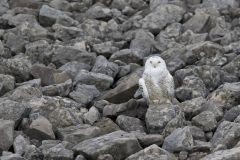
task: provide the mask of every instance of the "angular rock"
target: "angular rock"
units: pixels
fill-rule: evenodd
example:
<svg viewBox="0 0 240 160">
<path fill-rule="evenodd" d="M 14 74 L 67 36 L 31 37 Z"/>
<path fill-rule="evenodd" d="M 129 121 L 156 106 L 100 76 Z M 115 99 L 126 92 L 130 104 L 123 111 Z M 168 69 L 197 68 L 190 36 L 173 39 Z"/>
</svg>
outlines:
<svg viewBox="0 0 240 160">
<path fill-rule="evenodd" d="M 234 8 L 239 6 L 239 4 L 237 0 L 231 0 L 227 1 L 221 0 L 203 0 L 203 5 L 210 7 L 216 8 L 219 9 L 225 9 L 230 6 L 230 7 Z"/>
<path fill-rule="evenodd" d="M 76 27 L 71 27 L 73 26 L 67 27 L 60 24 L 56 24 L 52 26 L 52 27 L 55 32 L 54 31 L 54 36 L 55 38 L 66 42 L 72 39 L 74 39 L 80 36 L 81 36 L 82 33 L 81 32 L 82 30 Z M 66 58 L 65 59 L 66 61 Z"/>
<path fill-rule="evenodd" d="M 110 9 L 104 5 L 100 3 L 97 3 L 91 7 L 86 11 L 86 15 L 88 18 L 97 19 L 103 20 L 107 20 L 111 19 L 112 15 L 112 13 Z"/>
<path fill-rule="evenodd" d="M 0 87 L 1 85 L 0 90 L 0 96 L 4 94 L 9 91 L 13 90 L 15 86 L 15 78 L 13 76 L 0 74 Z"/>
<path fill-rule="evenodd" d="M 31 74 L 36 78 L 40 78 L 41 80 L 42 85 L 47 86 L 49 85 L 63 83 L 69 79 L 70 79 L 70 77 L 66 72 L 62 72 L 53 68 L 47 67 L 43 65 L 39 64 L 36 64 L 32 66 L 31 70 Z"/>
<path fill-rule="evenodd" d="M 117 131 L 106 135 L 84 141 L 73 147 L 74 152 L 78 154 L 79 153 L 83 153 L 92 159 L 97 159 L 98 156 L 102 154 L 108 154 L 112 155 L 115 160 L 120 160 L 125 158 L 141 150 L 141 148 L 136 138 L 130 134 L 123 131 Z"/>
<path fill-rule="evenodd" d="M 103 135 L 113 132 L 120 130 L 119 126 L 113 122 L 110 118 L 102 118 L 102 119 L 94 124 L 94 126 L 99 127 L 101 131 L 101 133 L 99 134 Z"/>
<path fill-rule="evenodd" d="M 175 5 L 165 4 L 167 5 L 159 5 L 154 11 L 150 13 L 141 20 L 140 22 L 142 26 L 142 28 L 146 29 L 153 33 L 159 33 L 159 31 L 167 25 L 167 24 L 175 22 L 179 22 L 181 20 L 184 13 L 185 12 L 184 9 Z"/>
<path fill-rule="evenodd" d="M 195 125 L 201 128 L 205 131 L 211 131 L 216 128 L 217 124 L 217 122 L 215 118 L 215 115 L 210 111 L 205 111 L 196 116 L 192 118 L 193 125 Z"/>
<path fill-rule="evenodd" d="M 240 71 L 239 73 L 240 67 L 240 62 L 239 64 L 240 60 L 240 56 L 239 55 L 237 56 L 230 62 L 224 66 L 223 65 L 223 70 L 224 70 L 228 73 L 236 75 L 238 77 L 240 77 Z"/>
<path fill-rule="evenodd" d="M 119 67 L 116 63 L 110 62 L 103 56 L 98 56 L 96 59 L 96 61 L 91 71 L 96 73 L 100 73 L 113 77 L 111 78 L 115 78 L 119 71 Z"/>
<path fill-rule="evenodd" d="M 112 103 L 122 103 L 128 101 L 135 93 L 138 87 L 138 81 L 142 74 L 142 70 L 140 69 L 137 70 L 128 76 L 124 77 L 125 78 L 121 80 L 117 83 L 116 87 L 111 90 L 110 90 L 103 95 L 101 99 L 104 99 Z"/>
<path fill-rule="evenodd" d="M 232 108 L 225 112 L 224 116 L 223 117 L 224 120 L 232 122 L 233 121 L 240 115 L 240 105 L 239 105 L 237 106 L 236 106 Z"/>
<path fill-rule="evenodd" d="M 39 21 L 41 25 L 45 26 L 49 26 L 53 25 L 56 21 L 56 20 L 58 17 L 62 17 L 67 16 L 65 13 L 50 7 L 47 5 L 43 5 L 40 10 L 39 15 Z"/>
<path fill-rule="evenodd" d="M 230 109 L 232 107 L 239 104 L 240 90 L 240 84 L 239 82 L 236 82 L 232 83 L 226 83 L 222 85 L 219 87 L 208 96 L 208 99 L 218 104 L 224 108 Z"/>
<path fill-rule="evenodd" d="M 119 115 L 116 120 L 116 122 L 121 129 L 127 132 L 134 131 L 136 131 L 145 132 L 146 130 L 143 123 L 140 119 L 132 117 L 121 115 Z"/>
<path fill-rule="evenodd" d="M 141 146 L 146 147 L 147 147 L 151 145 L 155 144 L 159 146 L 161 146 L 163 142 L 163 136 L 159 134 L 149 134 L 141 133 L 137 131 L 135 135 L 136 136 L 138 140 L 141 145 Z"/>
<path fill-rule="evenodd" d="M 202 158 L 199 160 L 216 160 L 214 159 L 221 160 L 237 160 L 240 155 L 240 149 L 239 147 L 237 148 L 229 149 L 217 151 Z"/>
<path fill-rule="evenodd" d="M 0 150 L 2 151 L 6 151 L 11 147 L 13 143 L 14 125 L 14 121 L 8 120 L 6 120 L 0 119 L 0 140 L 1 138 L 0 145 Z"/>
<path fill-rule="evenodd" d="M 49 149 L 44 156 L 44 159 L 48 160 L 57 159 L 68 160 L 72 160 L 74 156 L 74 154 L 72 150 L 65 149 L 65 148 L 62 144 L 58 144 L 60 145 L 57 145 Z"/>
<path fill-rule="evenodd" d="M 195 33 L 201 33 L 207 31 L 208 28 L 206 27 L 209 27 L 209 20 L 210 16 L 202 11 L 200 10 L 196 10 L 195 13 L 195 15 L 186 22 L 183 25 L 183 26 L 185 29 L 186 30 L 191 30 Z"/>
<path fill-rule="evenodd" d="M 60 67 L 68 62 L 75 61 L 82 63 L 84 63 L 90 65 L 94 64 L 96 56 L 94 53 L 90 53 L 86 51 L 75 48 L 71 46 L 66 46 L 56 45 L 53 50 L 52 61 L 55 64 Z M 66 54 L 67 53 L 69 54 Z"/>
<path fill-rule="evenodd" d="M 163 133 L 163 132 L 165 128 L 168 124 L 170 122 L 175 118 L 177 118 L 181 113 L 181 111 L 179 107 L 177 106 L 173 106 L 169 104 L 164 104 L 159 106 L 157 105 L 153 105 L 149 106 L 148 111 L 147 109 L 146 117 L 145 119 L 147 128 L 150 134 L 151 133 L 159 133 L 159 134 Z M 183 119 L 179 120 L 179 126 L 174 126 L 177 127 L 181 127 L 183 124 Z"/>
<path fill-rule="evenodd" d="M 114 46 L 112 41 L 108 41 L 106 42 L 101 43 L 97 44 L 94 44 L 93 47 L 93 51 L 97 53 L 98 55 L 102 55 L 108 58 L 109 57 L 114 53 L 118 51 L 120 49 Z"/>
<path fill-rule="evenodd" d="M 59 70 L 67 72 L 72 78 L 73 80 L 77 74 L 80 70 L 85 70 L 89 71 L 91 68 L 91 66 L 87 64 L 78 62 L 76 61 L 73 61 L 69 62 L 59 68 Z"/>
<path fill-rule="evenodd" d="M 181 128 L 179 128 L 173 131 L 169 136 L 165 138 L 163 145 L 163 148 L 167 150 L 167 151 L 174 152 L 185 150 L 186 151 L 191 150 L 193 146 L 193 138 L 190 131 L 190 129 L 187 125 L 187 127 Z"/>
<path fill-rule="evenodd" d="M 223 145 L 227 147 L 229 149 L 231 148 L 239 141 L 240 137 L 239 131 L 240 129 L 240 124 L 232 122 L 224 121 L 221 123 L 220 123 L 218 127 L 213 136 L 213 137 L 210 141 L 215 149 L 218 145 Z"/>
<path fill-rule="evenodd" d="M 42 98 L 29 100 L 28 104 L 32 107 L 31 115 L 34 116 L 34 114 L 43 116 L 47 118 L 52 125 L 54 132 L 57 128 L 61 128 L 66 127 L 73 125 L 82 124 L 82 119 L 81 117 L 82 113 L 78 110 L 79 104 L 76 104 L 76 102 L 71 101 L 68 99 L 66 99 L 58 97 L 51 97 L 43 96 Z"/>
<path fill-rule="evenodd" d="M 34 145 L 28 145 L 27 147 L 26 145 L 26 150 L 24 156 L 25 160 L 26 159 L 36 160 L 43 159 L 44 156 L 40 150 L 41 149 L 39 149 Z"/>
<path fill-rule="evenodd" d="M 113 78 L 104 74 L 99 73 L 89 72 L 85 70 L 81 70 L 77 75 L 75 78 L 75 84 L 82 84 L 91 85 L 95 85 L 97 89 L 102 90 L 106 90 L 110 88 L 110 87 L 113 83 Z"/>
<path fill-rule="evenodd" d="M 69 142 L 76 145 L 77 144 L 85 140 L 93 138 L 99 136 L 100 134 L 101 129 L 99 127 L 95 127 L 85 124 L 79 124 L 81 125 L 67 127 L 65 128 L 59 128 L 57 131 L 57 135 L 60 140 Z"/>
<path fill-rule="evenodd" d="M 182 101 L 188 100 L 199 97 L 206 97 L 208 92 L 208 91 L 204 83 L 199 77 L 192 76 L 188 76 L 184 78 L 182 86 L 176 89 L 175 94 L 178 99 Z"/>
<path fill-rule="evenodd" d="M 21 135 L 20 135 L 16 137 L 14 141 L 13 146 L 15 153 L 20 154 L 18 155 L 23 155 L 25 153 L 27 145 L 28 145 L 30 144 L 28 140 L 26 139 Z"/>
<path fill-rule="evenodd" d="M 137 159 L 146 160 L 154 160 L 158 159 L 165 160 L 175 160 L 177 159 L 174 155 L 163 149 L 158 147 L 158 146 L 154 144 L 128 157 L 126 160 L 139 160 Z"/>
<path fill-rule="evenodd" d="M 97 160 L 114 160 L 113 157 L 109 154 L 103 154 L 99 156 L 98 156 Z"/>
<path fill-rule="evenodd" d="M 10 59 L 0 59 L 0 74 L 7 74 L 11 75 L 15 77 L 16 82 L 22 82 L 28 80 L 30 77 L 31 62 L 25 57 L 19 56 L 21 57 L 16 56 Z"/>
<path fill-rule="evenodd" d="M 52 129 L 52 125 L 45 117 L 41 116 L 40 115 L 37 119 L 33 120 L 29 127 L 30 128 L 26 131 L 24 132 L 32 139 L 36 139 L 42 141 L 42 140 L 51 139 L 55 139 L 55 137 L 54 133 Z"/>
<path fill-rule="evenodd" d="M 2 160 L 24 160 L 26 159 L 22 157 L 18 154 L 6 154 L 8 155 L 4 155 L 0 157 L 1 159 Z"/>
<path fill-rule="evenodd" d="M 61 96 L 63 97 L 68 95 L 72 89 L 72 80 L 70 79 L 68 80 L 63 83 L 61 83 L 59 84 L 46 86 L 41 88 L 41 90 L 43 94 L 43 95 L 50 96 Z"/>
<path fill-rule="evenodd" d="M 85 123 L 87 123 L 93 125 L 93 124 L 101 119 L 101 115 L 96 107 L 92 106 L 87 113 L 84 114 L 84 119 Z"/>
<path fill-rule="evenodd" d="M 132 63 L 136 63 L 140 64 L 143 57 L 139 55 L 137 51 L 132 49 L 124 49 L 122 50 L 121 50 L 112 54 L 109 60 L 112 61 L 120 60 L 121 61 L 127 64 Z"/>
</svg>

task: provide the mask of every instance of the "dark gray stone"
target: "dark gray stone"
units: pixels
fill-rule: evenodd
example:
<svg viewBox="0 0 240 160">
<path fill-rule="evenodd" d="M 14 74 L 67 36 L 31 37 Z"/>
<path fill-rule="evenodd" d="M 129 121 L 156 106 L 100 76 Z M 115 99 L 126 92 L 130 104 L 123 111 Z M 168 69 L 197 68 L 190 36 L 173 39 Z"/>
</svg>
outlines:
<svg viewBox="0 0 240 160">
<path fill-rule="evenodd" d="M 144 132 L 146 131 L 145 127 L 143 123 L 140 119 L 132 117 L 121 115 L 119 115 L 116 120 L 116 122 L 121 129 L 127 132 L 133 131 L 137 131 Z"/>
<path fill-rule="evenodd" d="M 14 138 L 13 136 L 14 132 L 14 121 L 10 120 L 5 120 L 1 119 L 0 122 L 0 140 L 1 138 L 0 145 L 0 150 L 3 151 L 8 151 L 8 149 L 12 146 Z"/>
<path fill-rule="evenodd" d="M 195 125 L 201 128 L 205 131 L 211 131 L 215 129 L 217 125 L 217 121 L 216 121 L 214 113 L 213 113 L 210 111 L 205 111 L 196 116 L 192 118 L 192 122 L 194 126 Z"/>
</svg>

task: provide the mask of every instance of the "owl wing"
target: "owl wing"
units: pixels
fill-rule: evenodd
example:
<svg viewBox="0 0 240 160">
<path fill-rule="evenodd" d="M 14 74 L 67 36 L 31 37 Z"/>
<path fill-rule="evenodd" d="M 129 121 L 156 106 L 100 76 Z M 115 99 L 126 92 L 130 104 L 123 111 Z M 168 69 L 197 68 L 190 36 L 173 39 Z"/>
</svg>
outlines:
<svg viewBox="0 0 240 160">
<path fill-rule="evenodd" d="M 145 84 L 145 82 L 143 78 L 140 78 L 139 81 L 139 90 L 141 91 L 142 95 L 145 99 L 149 99 L 147 88 Z"/>
</svg>

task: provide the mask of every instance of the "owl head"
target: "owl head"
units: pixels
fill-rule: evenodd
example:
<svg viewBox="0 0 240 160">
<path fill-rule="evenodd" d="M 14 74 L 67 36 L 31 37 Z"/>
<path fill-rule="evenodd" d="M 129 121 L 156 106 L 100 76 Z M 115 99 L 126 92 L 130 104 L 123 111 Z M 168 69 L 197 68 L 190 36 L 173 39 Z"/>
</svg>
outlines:
<svg viewBox="0 0 240 160">
<path fill-rule="evenodd" d="M 160 57 L 158 56 L 153 56 L 149 58 L 148 58 L 145 64 L 145 69 L 157 69 L 159 70 L 168 68 L 166 66 L 166 65 L 165 61 Z"/>
</svg>

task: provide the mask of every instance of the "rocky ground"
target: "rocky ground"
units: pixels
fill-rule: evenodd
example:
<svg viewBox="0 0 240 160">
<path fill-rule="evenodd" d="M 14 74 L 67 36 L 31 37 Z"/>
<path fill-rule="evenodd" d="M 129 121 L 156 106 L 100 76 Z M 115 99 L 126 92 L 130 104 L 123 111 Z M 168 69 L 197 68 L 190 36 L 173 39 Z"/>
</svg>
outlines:
<svg viewBox="0 0 240 160">
<path fill-rule="evenodd" d="M 240 2 L 235 0 L 63 0 L 0 0 L 0 136 L 0 160 L 150 160 L 240 160 L 240 155 L 240 18 Z M 138 87 L 138 79 L 142 75 L 144 60 L 154 54 L 160 55 L 167 63 L 169 69 L 174 77 L 176 88 L 176 99 L 180 102 L 172 105 L 168 104 L 149 106 L 141 96 L 134 95 Z"/>
</svg>

